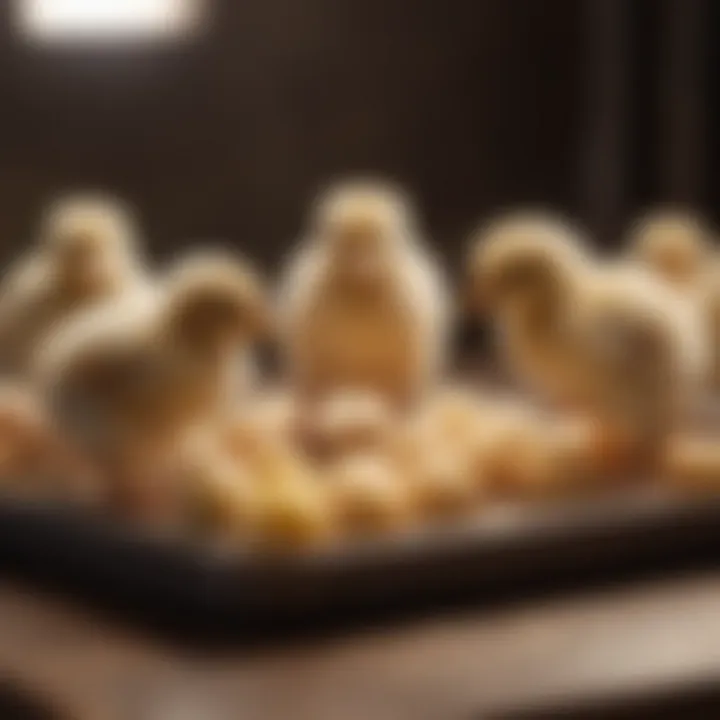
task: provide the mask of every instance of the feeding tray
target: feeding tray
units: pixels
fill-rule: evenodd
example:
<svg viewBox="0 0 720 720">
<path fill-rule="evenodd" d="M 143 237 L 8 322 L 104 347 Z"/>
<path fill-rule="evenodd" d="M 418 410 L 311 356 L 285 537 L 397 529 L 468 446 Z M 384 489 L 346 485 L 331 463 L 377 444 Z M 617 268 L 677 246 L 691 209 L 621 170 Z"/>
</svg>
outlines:
<svg viewBox="0 0 720 720">
<path fill-rule="evenodd" d="M 716 554 L 720 547 L 720 500 L 680 498 L 661 488 L 644 486 L 594 498 L 539 505 L 489 506 L 471 518 L 366 541 L 345 541 L 331 548 L 280 556 L 224 546 L 183 536 L 148 532 L 86 511 L 7 500 L 0 501 L 0 567 L 29 579 L 182 631 L 250 631 L 350 617 L 358 618 L 384 610 L 408 610 L 430 604 L 491 595 L 501 588 L 550 583 L 574 577 L 639 570 L 649 565 L 667 566 Z"/>
</svg>

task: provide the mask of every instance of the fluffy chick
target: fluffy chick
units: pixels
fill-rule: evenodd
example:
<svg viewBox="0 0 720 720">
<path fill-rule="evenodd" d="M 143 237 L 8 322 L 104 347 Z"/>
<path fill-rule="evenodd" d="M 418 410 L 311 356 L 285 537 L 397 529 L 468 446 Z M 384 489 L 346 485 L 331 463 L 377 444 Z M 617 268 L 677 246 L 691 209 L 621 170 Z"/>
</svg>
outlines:
<svg viewBox="0 0 720 720">
<path fill-rule="evenodd" d="M 631 442 L 660 443 L 670 429 L 687 420 L 706 380 L 710 361 L 710 346 L 702 317 L 694 304 L 651 276 L 631 268 L 610 268 L 598 270 L 594 282 L 587 284 L 575 307 L 574 328 L 588 368 L 588 395 L 600 421 L 615 428 Z"/>
<path fill-rule="evenodd" d="M 92 450 L 109 466 L 117 468 L 122 475 L 135 476 L 137 487 L 129 488 L 142 499 L 142 489 L 150 480 L 136 477 L 163 467 L 187 431 L 224 413 L 235 396 L 237 360 L 264 331 L 267 311 L 263 287 L 257 275 L 245 262 L 227 255 L 211 254 L 189 257 L 171 273 L 163 297 L 152 311 L 138 317 L 122 316 L 112 308 L 89 314 L 70 324 L 45 350 L 39 360 L 37 374 L 56 419 L 77 443 Z M 120 490 L 127 489 L 120 481 Z"/>
<path fill-rule="evenodd" d="M 307 235 L 287 267 L 280 294 L 281 336 L 285 358 L 295 387 L 304 397 L 317 397 L 338 388 L 357 388 L 378 392 L 394 404 L 413 401 L 435 382 L 445 361 L 449 320 L 448 297 L 439 269 L 419 238 L 412 208 L 403 194 L 378 183 L 351 182 L 332 189 L 316 206 Z"/>
<path fill-rule="evenodd" d="M 573 340 L 566 331 L 567 310 L 583 284 L 592 264 L 581 234 L 560 218 L 537 213 L 519 212 L 499 219 L 479 231 L 474 240 L 469 259 L 468 286 L 467 293 L 470 309 L 476 313 L 489 315 L 494 325 L 501 355 L 514 379 L 540 399 L 553 405 L 572 406 L 578 403 L 582 380 L 577 375 L 577 366 L 567 360 L 575 351 Z"/>
<path fill-rule="evenodd" d="M 0 286 L 0 367 L 8 374 L 26 376 L 38 347 L 54 333 L 59 324 L 81 311 L 100 303 L 126 295 L 149 292 L 149 286 L 137 254 L 137 231 L 131 214 L 125 206 L 109 198 L 88 195 L 63 198 L 49 208 L 43 220 L 37 245 L 8 270 Z"/>
<path fill-rule="evenodd" d="M 693 306 L 670 288 L 638 268 L 603 266 L 581 251 L 581 245 L 565 226 L 511 219 L 482 239 L 473 256 L 473 280 L 492 302 L 500 322 L 509 359 L 519 376 L 530 380 L 555 402 L 568 403 L 592 416 L 608 436 L 608 456 L 632 454 L 641 446 L 650 452 L 657 451 L 667 430 L 683 416 L 685 403 L 694 395 L 707 366 L 706 333 Z"/>
<path fill-rule="evenodd" d="M 647 215 L 636 222 L 630 234 L 629 243 L 631 255 L 656 275 L 682 291 L 692 291 L 699 283 L 705 271 L 706 264 L 711 256 L 710 232 L 701 219 L 690 214 L 674 211 L 658 211 Z"/>
</svg>

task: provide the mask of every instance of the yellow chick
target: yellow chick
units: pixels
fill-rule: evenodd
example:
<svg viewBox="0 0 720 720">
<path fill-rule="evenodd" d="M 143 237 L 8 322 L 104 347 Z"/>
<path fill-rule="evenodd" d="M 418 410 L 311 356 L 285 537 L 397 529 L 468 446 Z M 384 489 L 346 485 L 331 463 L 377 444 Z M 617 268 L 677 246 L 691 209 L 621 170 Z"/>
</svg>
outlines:
<svg viewBox="0 0 720 720">
<path fill-rule="evenodd" d="M 712 254 L 710 232 L 701 219 L 691 214 L 666 210 L 650 213 L 636 222 L 631 232 L 629 241 L 631 256 L 644 265 L 653 273 L 682 291 L 693 291 L 698 285 Z"/>
<path fill-rule="evenodd" d="M 557 406 L 572 407 L 578 403 L 582 379 L 577 377 L 577 366 L 567 358 L 575 352 L 573 340 L 566 331 L 567 310 L 585 282 L 591 263 L 584 239 L 577 230 L 560 218 L 537 213 L 517 212 L 494 221 L 475 236 L 469 259 L 469 272 L 467 296 L 471 310 L 489 316 L 494 324 L 500 352 L 514 379 L 541 400 Z"/>
<path fill-rule="evenodd" d="M 573 333 L 578 339 L 578 360 L 583 361 L 587 374 L 586 395 L 591 413 L 608 433 L 608 457 L 617 449 L 620 459 L 627 454 L 631 457 L 639 450 L 638 460 L 644 464 L 644 458 L 657 458 L 670 431 L 687 423 L 706 383 L 710 365 L 710 348 L 706 327 L 694 304 L 648 274 L 636 269 L 612 267 L 598 270 L 594 282 L 589 282 L 575 302 L 572 317 Z"/>
<path fill-rule="evenodd" d="M 99 196 L 66 197 L 53 204 L 45 215 L 37 245 L 8 270 L 0 285 L 0 367 L 8 374 L 27 376 L 35 354 L 43 343 L 54 334 L 59 324 L 81 311 L 103 302 L 129 295 L 149 293 L 150 286 L 138 256 L 137 231 L 130 211 L 117 201 Z"/>
<path fill-rule="evenodd" d="M 125 317 L 111 308 L 84 316 L 57 336 L 38 360 L 37 375 L 59 426 L 63 428 L 82 447 L 89 448 L 103 459 L 106 466 L 127 474 L 139 473 L 135 489 L 141 496 L 147 474 L 161 469 L 174 455 L 186 432 L 229 411 L 229 405 L 235 401 L 237 359 L 248 353 L 255 340 L 264 332 L 268 317 L 263 286 L 254 270 L 241 260 L 220 253 L 189 257 L 172 272 L 163 296 L 152 311 L 137 317 Z"/>
<path fill-rule="evenodd" d="M 631 456 L 656 453 L 667 430 L 684 417 L 684 405 L 695 396 L 708 367 L 707 337 L 698 312 L 681 295 L 639 268 L 623 266 L 603 266 L 582 252 L 582 244 L 562 224 L 510 219 L 482 239 L 473 256 L 473 285 L 491 301 L 503 335 L 507 357 L 518 376 L 527 380 L 555 404 L 575 407 L 597 420 L 607 442 L 606 455 L 627 459 Z"/>
<path fill-rule="evenodd" d="M 412 209 L 402 193 L 375 182 L 351 182 L 333 189 L 317 203 L 307 237 L 288 265 L 280 291 L 281 337 L 285 359 L 295 388 L 304 397 L 318 397 L 337 389 L 355 388 L 377 392 L 393 403 L 405 404 L 418 398 L 437 381 L 446 359 L 449 320 L 448 297 L 440 271 L 420 239 Z"/>
</svg>

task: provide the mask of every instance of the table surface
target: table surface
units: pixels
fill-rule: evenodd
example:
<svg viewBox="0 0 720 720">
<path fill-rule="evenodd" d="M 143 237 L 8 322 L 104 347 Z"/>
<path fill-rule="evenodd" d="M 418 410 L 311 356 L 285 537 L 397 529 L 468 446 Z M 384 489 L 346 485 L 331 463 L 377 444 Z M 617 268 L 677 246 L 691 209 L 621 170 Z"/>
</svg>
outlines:
<svg viewBox="0 0 720 720">
<path fill-rule="evenodd" d="M 514 603 L 508 606 L 462 611 L 338 636 L 308 639 L 281 646 L 198 651 L 164 644 L 68 602 L 0 583 L 0 670 L 29 688 L 39 689 L 73 711 L 70 716 L 91 720 L 305 720 L 388 720 L 485 717 L 491 709 L 566 696 L 640 689 L 700 679 L 720 680 L 720 571 L 697 571 L 685 575 Z"/>
</svg>

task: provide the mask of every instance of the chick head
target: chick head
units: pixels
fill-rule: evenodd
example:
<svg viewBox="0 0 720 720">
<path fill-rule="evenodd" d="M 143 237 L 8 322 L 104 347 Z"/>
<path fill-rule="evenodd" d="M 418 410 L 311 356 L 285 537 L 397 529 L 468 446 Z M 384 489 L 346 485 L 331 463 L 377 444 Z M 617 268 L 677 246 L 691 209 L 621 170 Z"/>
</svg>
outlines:
<svg viewBox="0 0 720 720">
<path fill-rule="evenodd" d="M 412 211 L 408 200 L 401 191 L 381 183 L 356 181 L 336 186 L 321 197 L 316 206 L 312 222 L 315 239 L 325 247 L 330 266 L 339 280 L 351 287 L 373 287 L 388 275 L 412 232 Z"/>
<path fill-rule="evenodd" d="M 631 235 L 631 249 L 636 257 L 663 278 L 679 286 L 689 286 L 702 272 L 706 261 L 710 255 L 709 232 L 700 219 L 690 214 L 668 211 L 662 211 L 649 214 L 636 223 Z"/>
<path fill-rule="evenodd" d="M 264 284 L 255 270 L 243 260 L 226 253 L 211 252 L 187 257 L 171 272 L 167 289 L 166 302 L 165 327 L 176 340 L 200 350 L 218 351 L 260 339 L 269 330 L 269 310 Z"/>
<path fill-rule="evenodd" d="M 40 246 L 48 255 L 55 273 L 69 286 L 85 289 L 107 286 L 130 261 L 134 257 L 137 231 L 134 219 L 130 211 L 122 202 L 99 195 L 77 195 L 61 198 L 50 206 L 45 215 L 40 232 Z"/>
<path fill-rule="evenodd" d="M 519 213 L 496 220 L 477 234 L 469 259 L 469 278 L 468 297 L 470 306 L 476 312 L 517 311 L 549 309 L 565 299 L 577 275 L 584 267 L 585 256 L 583 240 L 579 233 L 563 220 L 538 214 Z"/>
</svg>

